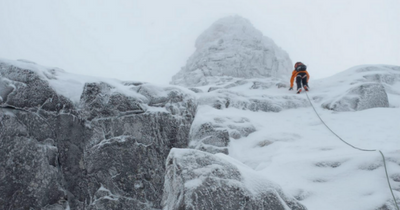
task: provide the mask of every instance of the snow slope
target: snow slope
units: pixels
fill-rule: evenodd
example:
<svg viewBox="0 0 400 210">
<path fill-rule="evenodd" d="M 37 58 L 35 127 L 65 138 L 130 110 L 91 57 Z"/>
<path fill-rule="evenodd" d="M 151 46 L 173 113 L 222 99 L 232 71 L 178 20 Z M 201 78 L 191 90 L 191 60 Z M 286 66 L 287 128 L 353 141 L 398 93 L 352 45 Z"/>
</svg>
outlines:
<svg viewBox="0 0 400 210">
<path fill-rule="evenodd" d="M 230 142 L 228 146 L 229 156 L 248 166 L 248 168 L 239 165 L 243 175 L 248 171 L 279 184 L 287 194 L 295 197 L 310 210 L 352 210 L 395 209 L 386 179 L 382 160 L 379 152 L 363 152 L 350 147 L 342 142 L 323 125 L 310 105 L 298 107 L 284 107 L 278 112 L 267 112 L 250 110 L 244 107 L 240 108 L 231 106 L 218 109 L 212 108 L 208 102 L 199 106 L 198 113 L 192 128 L 206 122 L 216 123 L 220 129 L 227 129 L 232 135 L 233 131 L 228 119 L 235 122 L 242 118 L 248 128 L 250 123 L 256 129 L 247 136 L 242 136 L 237 139 L 230 136 Z M 343 139 L 356 147 L 381 150 L 385 154 L 391 184 L 398 199 L 400 198 L 400 88 L 400 67 L 380 65 L 367 65 L 354 67 L 339 74 L 322 80 L 310 81 L 311 90 L 308 94 L 322 119 Z M 370 83 L 383 85 L 389 101 L 389 107 L 382 107 L 367 109 L 359 111 L 335 111 L 324 108 L 323 104 L 347 96 L 349 90 L 359 85 L 365 85 Z M 223 90 L 236 93 L 236 97 L 263 98 L 271 96 L 292 102 L 294 98 L 308 100 L 305 93 L 297 95 L 293 91 L 275 86 L 262 89 L 251 89 L 254 81 Z M 199 94 L 200 104 L 203 98 L 212 98 L 223 92 L 220 88 L 213 91 Z M 230 94 L 230 100 L 234 101 L 235 94 Z M 267 79 L 258 81 L 268 83 Z M 257 184 L 257 179 L 251 181 Z M 209 87 L 201 88 L 206 91 Z"/>
</svg>

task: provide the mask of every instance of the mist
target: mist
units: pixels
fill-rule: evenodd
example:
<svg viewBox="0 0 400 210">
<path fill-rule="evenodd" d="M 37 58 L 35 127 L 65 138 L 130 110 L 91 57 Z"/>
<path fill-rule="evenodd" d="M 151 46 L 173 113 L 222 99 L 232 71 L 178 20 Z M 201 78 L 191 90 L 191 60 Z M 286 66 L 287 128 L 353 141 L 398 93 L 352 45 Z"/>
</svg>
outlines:
<svg viewBox="0 0 400 210">
<path fill-rule="evenodd" d="M 195 49 L 194 45 L 197 37 L 214 22 L 220 18 L 232 15 L 239 15 L 247 19 L 266 36 L 272 38 L 276 44 L 288 53 L 293 62 L 301 61 L 307 64 L 311 79 L 328 77 L 356 65 L 367 64 L 385 64 L 400 65 L 400 1 L 396 0 L 375 1 L 371 0 L 334 1 L 306 0 L 257 1 L 228 0 L 212 1 L 208 0 L 196 1 L 175 0 L 171 1 L 123 1 L 53 1 L 47 0 L 27 1 L 0 1 L 0 57 L 8 59 L 27 59 L 46 66 L 59 67 L 72 73 L 162 84 L 168 84 L 174 74 L 178 72 Z"/>
</svg>

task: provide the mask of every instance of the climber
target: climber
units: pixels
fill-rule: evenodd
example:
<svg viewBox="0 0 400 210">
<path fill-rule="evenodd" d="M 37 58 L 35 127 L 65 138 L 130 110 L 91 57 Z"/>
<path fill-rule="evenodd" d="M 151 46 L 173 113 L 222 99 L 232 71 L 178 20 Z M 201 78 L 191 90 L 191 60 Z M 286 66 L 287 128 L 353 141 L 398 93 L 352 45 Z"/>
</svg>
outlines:
<svg viewBox="0 0 400 210">
<path fill-rule="evenodd" d="M 292 73 L 292 76 L 290 80 L 290 89 L 288 90 L 293 90 L 294 77 L 295 79 L 296 77 L 297 90 L 297 94 L 299 94 L 302 90 L 302 84 L 303 86 L 305 91 L 307 91 L 309 90 L 308 81 L 310 77 L 306 69 L 307 69 L 306 65 L 305 65 L 301 62 L 296 62 L 295 66 L 293 67 L 295 68 Z"/>
</svg>

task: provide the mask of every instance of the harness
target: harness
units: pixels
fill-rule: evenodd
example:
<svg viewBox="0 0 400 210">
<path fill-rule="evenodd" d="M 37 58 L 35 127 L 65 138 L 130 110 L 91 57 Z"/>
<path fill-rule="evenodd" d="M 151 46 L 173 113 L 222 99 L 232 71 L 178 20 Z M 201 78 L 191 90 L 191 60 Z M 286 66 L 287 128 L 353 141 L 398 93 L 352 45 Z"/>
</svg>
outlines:
<svg viewBox="0 0 400 210">
<path fill-rule="evenodd" d="M 305 71 L 300 71 L 298 72 L 296 77 L 305 78 L 307 77 L 307 75 Z"/>
</svg>

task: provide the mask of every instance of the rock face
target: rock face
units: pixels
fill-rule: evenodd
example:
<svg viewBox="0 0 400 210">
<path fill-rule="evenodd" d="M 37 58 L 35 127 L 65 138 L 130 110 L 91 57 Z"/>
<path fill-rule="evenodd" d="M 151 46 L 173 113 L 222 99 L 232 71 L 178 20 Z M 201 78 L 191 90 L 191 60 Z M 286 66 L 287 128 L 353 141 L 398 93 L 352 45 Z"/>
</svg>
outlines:
<svg viewBox="0 0 400 210">
<path fill-rule="evenodd" d="M 196 150 L 182 149 L 172 149 L 165 165 L 167 169 L 163 199 L 163 205 L 164 209 L 188 209 L 192 210 L 209 209 L 229 210 L 234 209 L 254 209 L 277 210 L 293 209 L 300 210 L 305 210 L 306 208 L 295 200 L 284 195 L 279 187 L 265 180 L 257 180 L 259 189 L 253 189 L 245 183 L 243 175 L 245 172 L 226 160 L 218 156 Z"/>
<path fill-rule="evenodd" d="M 237 78 L 256 78 L 279 77 L 283 75 L 289 75 L 292 68 L 292 63 L 286 52 L 281 49 L 270 39 L 262 35 L 262 33 L 253 27 L 249 21 L 239 16 L 233 16 L 220 19 L 198 37 L 196 44 L 196 51 L 188 60 L 186 66 L 182 68 L 180 72 L 173 77 L 171 84 L 193 87 L 220 83 L 232 77 Z"/>
<path fill-rule="evenodd" d="M 105 82 L 87 82 L 82 88 L 80 101 L 75 102 L 60 94 L 58 89 L 49 84 L 59 79 L 53 70 L 30 63 L 12 62 L 0 60 L 0 156 L 0 209 L 160 209 L 164 179 L 165 161 L 172 147 L 187 147 L 189 130 L 196 112 L 197 102 L 191 91 L 173 87 L 162 88 L 140 83 L 125 83 L 120 85 L 127 88 L 125 93 L 109 83 Z"/>
<path fill-rule="evenodd" d="M 47 82 L 40 78 L 40 76 L 33 71 L 27 69 L 19 68 L 15 66 L 0 62 L 0 70 L 1 68 L 0 77 L 0 102 L 9 106 L 16 107 L 23 109 L 39 109 L 47 111 L 51 111 L 65 113 L 73 112 L 74 108 L 71 101 L 65 97 L 57 93 L 51 88 Z M 48 71 L 51 72 L 53 68 Z"/>
</svg>

